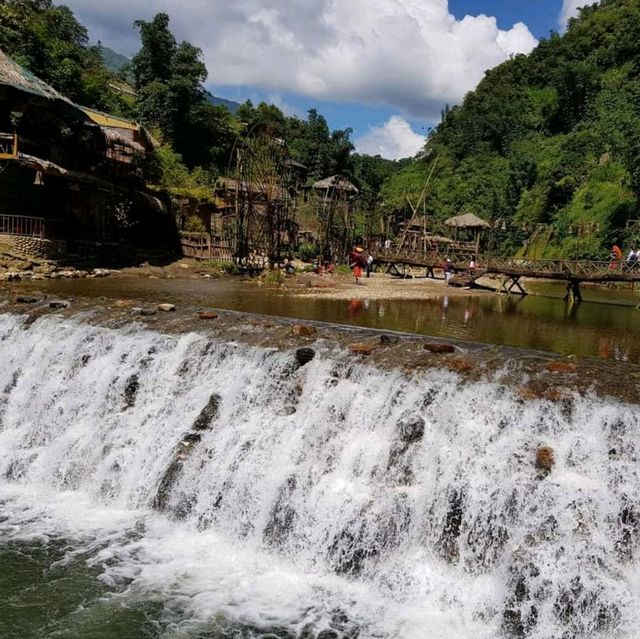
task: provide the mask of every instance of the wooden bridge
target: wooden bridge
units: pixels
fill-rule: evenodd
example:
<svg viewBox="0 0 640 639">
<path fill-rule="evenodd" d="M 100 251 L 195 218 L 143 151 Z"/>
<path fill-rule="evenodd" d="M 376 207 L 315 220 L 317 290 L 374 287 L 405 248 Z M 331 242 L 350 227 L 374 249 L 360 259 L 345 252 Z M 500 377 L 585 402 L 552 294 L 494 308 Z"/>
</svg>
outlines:
<svg viewBox="0 0 640 639">
<path fill-rule="evenodd" d="M 407 251 L 395 251 L 391 249 L 382 251 L 374 256 L 379 264 L 386 265 L 389 272 L 395 275 L 407 277 L 412 275 L 412 269 L 424 269 L 426 277 L 435 277 L 435 269 L 440 269 L 449 256 L 452 261 L 455 277 L 452 283 L 461 283 L 472 285 L 476 280 L 485 275 L 501 276 L 502 280 L 498 291 L 523 295 L 527 294 L 520 282 L 521 278 L 543 279 L 566 282 L 567 292 L 565 299 L 581 300 L 580 284 L 584 282 L 595 283 L 622 282 L 640 282 L 640 263 L 629 264 L 622 260 L 611 261 L 575 260 L 539 260 L 485 256 L 480 256 L 476 262 L 476 269 L 470 272 L 469 267 L 470 257 L 457 255 L 447 256 L 436 253 L 422 253 Z"/>
</svg>

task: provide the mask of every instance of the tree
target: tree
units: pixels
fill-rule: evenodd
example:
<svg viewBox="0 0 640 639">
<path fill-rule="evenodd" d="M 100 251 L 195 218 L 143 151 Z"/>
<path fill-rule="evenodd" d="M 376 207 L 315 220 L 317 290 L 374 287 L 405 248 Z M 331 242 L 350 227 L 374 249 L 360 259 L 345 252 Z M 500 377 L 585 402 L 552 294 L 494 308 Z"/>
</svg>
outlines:
<svg viewBox="0 0 640 639">
<path fill-rule="evenodd" d="M 8 55 L 70 99 L 81 104 L 125 116 L 131 112 L 127 99 L 112 87 L 115 77 L 105 68 L 98 49 L 88 46 L 88 36 L 86 28 L 78 22 L 71 10 L 64 6 L 54 6 L 50 0 L 6 0 L 0 4 L 0 48 Z"/>
<path fill-rule="evenodd" d="M 132 69 L 138 95 L 137 105 L 139 118 L 146 125 L 159 128 L 165 141 L 170 143 L 189 167 L 214 164 L 221 168 L 224 164 L 222 149 L 230 146 L 232 135 L 231 119 L 225 107 L 214 107 L 208 100 L 203 84 L 208 76 L 201 49 L 187 42 L 177 43 L 169 28 L 169 16 L 161 12 L 150 22 L 139 20 L 134 23 L 141 35 L 141 48 L 132 61 Z"/>
</svg>

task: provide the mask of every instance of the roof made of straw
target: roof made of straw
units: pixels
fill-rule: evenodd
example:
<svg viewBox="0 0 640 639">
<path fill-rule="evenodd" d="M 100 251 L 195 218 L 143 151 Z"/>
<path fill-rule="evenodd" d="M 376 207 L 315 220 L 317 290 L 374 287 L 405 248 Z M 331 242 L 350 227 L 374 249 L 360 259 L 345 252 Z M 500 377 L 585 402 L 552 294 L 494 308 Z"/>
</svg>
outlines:
<svg viewBox="0 0 640 639">
<path fill-rule="evenodd" d="M 49 99 L 69 101 L 60 94 L 52 87 L 38 78 L 29 71 L 22 67 L 9 57 L 0 49 L 0 83 L 24 91 Z"/>
<path fill-rule="evenodd" d="M 472 229 L 483 228 L 487 229 L 491 228 L 490 223 L 471 213 L 459 215 L 445 221 L 445 225 L 449 227 L 464 228 L 474 228 Z"/>
<path fill-rule="evenodd" d="M 350 181 L 343 177 L 338 175 L 335 175 L 319 181 L 313 184 L 313 189 L 324 190 L 329 190 L 350 192 L 356 194 L 359 192 L 356 186 L 351 183 Z"/>
</svg>

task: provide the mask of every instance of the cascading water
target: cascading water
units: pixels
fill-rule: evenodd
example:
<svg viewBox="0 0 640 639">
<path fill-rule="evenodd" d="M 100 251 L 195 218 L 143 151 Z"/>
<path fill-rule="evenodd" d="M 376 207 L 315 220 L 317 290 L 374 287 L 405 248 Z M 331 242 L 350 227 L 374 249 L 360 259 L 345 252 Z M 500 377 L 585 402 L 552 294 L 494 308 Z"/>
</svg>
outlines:
<svg viewBox="0 0 640 639">
<path fill-rule="evenodd" d="M 305 366 L 296 365 L 293 354 L 219 341 L 196 334 L 167 337 L 136 326 L 115 330 L 50 316 L 29 325 L 20 316 L 1 315 L 0 324 L 0 547 L 26 539 L 65 540 L 60 565 L 82 558 L 116 601 L 153 601 L 158 607 L 157 637 L 271 636 L 444 639 L 518 637 L 544 639 L 601 637 L 636 638 L 640 635 L 640 574 L 637 554 L 640 531 L 639 408 L 595 397 L 578 397 L 566 402 L 522 401 L 504 384 L 466 382 L 453 373 L 434 371 L 410 376 L 354 363 L 353 357 L 319 343 L 319 354 Z M 534 467 L 539 445 L 553 446 L 556 464 L 548 474 Z M 212 630 L 227 623 L 230 634 Z"/>
</svg>

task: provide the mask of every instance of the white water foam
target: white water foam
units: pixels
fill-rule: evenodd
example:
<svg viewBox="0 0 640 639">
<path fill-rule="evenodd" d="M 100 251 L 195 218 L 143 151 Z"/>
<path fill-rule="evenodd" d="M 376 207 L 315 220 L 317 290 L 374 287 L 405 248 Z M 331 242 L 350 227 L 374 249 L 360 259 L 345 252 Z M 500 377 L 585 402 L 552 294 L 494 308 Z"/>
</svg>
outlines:
<svg viewBox="0 0 640 639">
<path fill-rule="evenodd" d="M 640 576 L 636 554 L 640 522 L 640 480 L 638 472 L 638 408 L 589 396 L 562 404 L 519 400 L 504 385 L 466 383 L 452 373 L 435 371 L 410 377 L 357 364 L 348 355 L 326 351 L 298 370 L 292 354 L 219 342 L 199 335 L 165 336 L 134 326 L 116 331 L 58 318 L 44 318 L 26 329 L 22 317 L 1 315 L 0 324 L 0 497 L 6 520 L 0 528 L 0 538 L 67 536 L 90 553 L 106 584 L 125 584 L 127 596 L 163 598 L 179 607 L 184 620 L 172 636 L 188 636 L 190 626 L 220 614 L 251 626 L 288 628 L 294 636 L 311 627 L 317 632 L 332 627 L 345 637 L 357 627 L 361 637 L 436 638 L 527 636 L 537 639 L 592 637 L 637 638 Z M 539 444 L 554 446 L 557 464 L 549 477 L 539 476 L 533 462 Z M 193 439 L 184 439 L 213 394 L 219 395 L 211 424 Z M 424 423 L 424 435 L 402 443 L 400 423 Z"/>
</svg>

